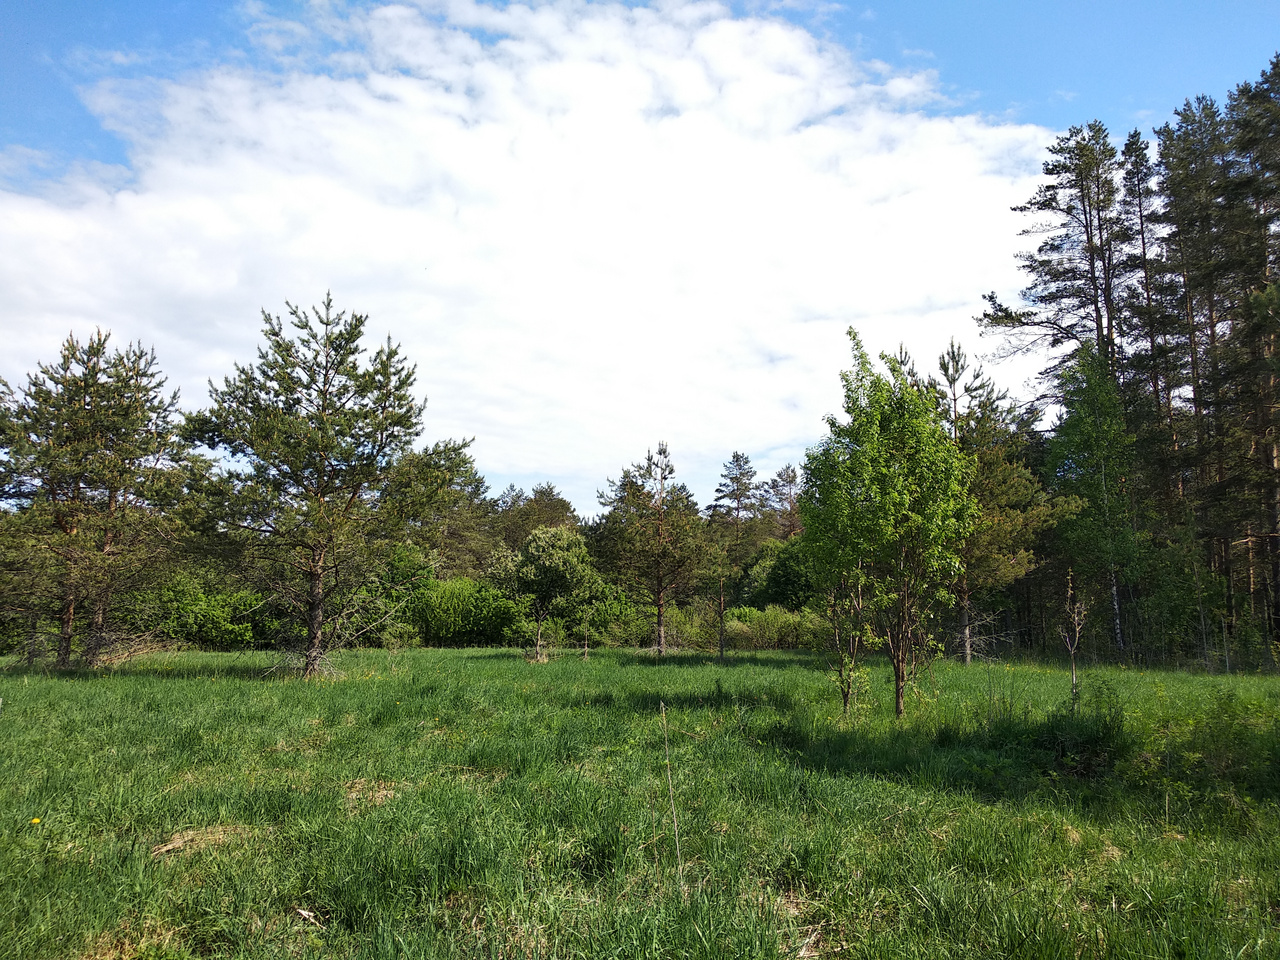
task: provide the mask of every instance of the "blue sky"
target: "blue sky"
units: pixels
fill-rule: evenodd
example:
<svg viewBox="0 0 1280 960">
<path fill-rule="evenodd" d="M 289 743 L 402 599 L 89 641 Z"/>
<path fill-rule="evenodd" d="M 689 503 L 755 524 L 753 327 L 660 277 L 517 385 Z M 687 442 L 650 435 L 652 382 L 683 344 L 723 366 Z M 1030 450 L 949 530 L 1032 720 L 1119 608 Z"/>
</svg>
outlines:
<svg viewBox="0 0 1280 960">
<path fill-rule="evenodd" d="M 851 324 L 872 352 L 906 346 L 925 370 L 953 336 L 974 356 L 992 350 L 973 324 L 985 291 L 1016 297 L 1022 220 L 1008 208 L 1029 198 L 1055 132 L 1098 117 L 1118 136 L 1164 123 L 1188 96 L 1224 97 L 1238 83 L 1257 78 L 1280 46 L 1280 17 L 1273 3 L 839 4 L 801 0 L 735 7 L 678 0 L 641 5 L 549 0 L 532 9 L 450 0 L 385 3 L 0 0 L 0 284 L 6 291 L 0 376 L 17 384 L 71 332 L 84 337 L 97 326 L 152 346 L 188 408 L 203 404 L 206 384 L 253 357 L 263 310 L 317 302 L 331 289 L 337 304 L 370 314 L 370 335 L 401 341 L 428 399 L 426 439 L 474 436 L 476 461 L 495 489 L 552 480 L 587 514 L 606 479 L 665 439 L 681 478 L 705 501 L 733 450 L 745 451 L 764 475 L 802 458 L 838 404 Z M 995 366 L 995 377 L 1018 393 L 1041 364 L 1029 359 Z"/>
<path fill-rule="evenodd" d="M 1052 4 L 1012 0 L 975 4 L 941 0 L 899 0 L 890 4 L 830 3 L 778 6 L 773 13 L 806 26 L 861 55 L 899 68 L 936 70 L 940 89 L 952 102 L 933 109 L 973 112 L 1060 129 L 1099 118 L 1118 136 L 1138 126 L 1147 135 L 1186 99 L 1203 93 L 1221 99 L 1239 82 L 1256 78 L 1280 48 L 1280 10 L 1273 1 L 1239 0 L 1218 4 L 1172 0 L 1164 2 L 1068 2 Z M 245 38 L 256 8 L 284 18 L 297 15 L 308 6 L 295 0 L 255 4 L 177 0 L 0 0 L 0 144 L 18 144 L 50 153 L 52 162 L 84 159 L 127 164 L 126 144 L 103 128 L 81 100 L 78 89 L 108 76 L 169 76 L 224 60 L 262 62 Z"/>
</svg>

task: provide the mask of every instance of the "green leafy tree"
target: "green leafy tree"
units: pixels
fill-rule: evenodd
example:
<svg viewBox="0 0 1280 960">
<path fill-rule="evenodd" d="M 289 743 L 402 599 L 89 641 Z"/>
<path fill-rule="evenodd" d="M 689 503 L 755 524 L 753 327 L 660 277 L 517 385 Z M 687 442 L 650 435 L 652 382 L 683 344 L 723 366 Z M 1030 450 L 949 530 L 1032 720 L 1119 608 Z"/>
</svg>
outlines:
<svg viewBox="0 0 1280 960">
<path fill-rule="evenodd" d="M 92 663 L 106 644 L 113 598 L 119 591 L 139 585 L 169 551 L 162 508 L 178 496 L 181 486 L 179 466 L 185 450 L 175 433 L 176 392 L 168 395 L 153 352 L 133 343 L 122 350 L 109 350 L 109 334 L 100 331 L 83 343 L 71 335 L 63 344 L 58 362 L 41 365 L 17 393 L 0 380 L 0 491 L 15 513 L 6 525 L 11 536 L 6 554 L 18 577 L 9 583 L 23 598 L 20 603 L 34 619 L 48 614 L 50 606 L 58 623 L 57 666 L 69 666 L 76 638 L 83 635 L 82 656 Z"/>
<path fill-rule="evenodd" d="M 307 312 L 288 303 L 291 327 L 263 310 L 265 347 L 259 349 L 257 364 L 237 367 L 221 388 L 210 384 L 212 408 L 192 418 L 191 433 L 200 442 L 231 455 L 221 471 L 220 518 L 258 581 L 287 601 L 300 616 L 305 646 L 305 674 L 315 675 L 325 652 L 349 637 L 353 622 L 369 623 L 368 606 L 379 598 L 378 580 L 389 560 L 384 548 L 402 531 L 403 518 L 380 493 L 391 478 L 393 467 L 420 432 L 424 405 L 412 396 L 415 372 L 389 340 L 363 363 L 365 315 L 335 311 L 328 294 L 321 307 Z"/>
<path fill-rule="evenodd" d="M 600 581 L 591 561 L 584 538 L 578 531 L 569 527 L 542 526 L 532 532 L 516 553 L 505 553 L 494 565 L 489 577 L 511 598 L 525 603 L 535 625 L 535 659 L 543 663 L 546 659 L 543 643 L 543 626 L 550 617 L 572 619 L 588 606 L 593 596 L 599 594 Z"/>
<path fill-rule="evenodd" d="M 827 418 L 828 436 L 808 453 L 805 464 L 805 488 L 801 507 L 812 571 L 831 608 L 848 624 L 845 634 L 887 647 L 895 675 L 895 712 L 902 716 L 908 668 L 929 648 L 929 628 L 934 615 L 953 601 L 950 590 L 961 574 L 961 546 L 971 527 L 975 506 L 968 488 L 971 464 L 946 434 L 933 392 L 908 375 L 898 360 L 883 354 L 890 376 L 876 374 L 854 330 L 850 330 L 855 368 L 843 374 L 845 419 Z"/>
</svg>

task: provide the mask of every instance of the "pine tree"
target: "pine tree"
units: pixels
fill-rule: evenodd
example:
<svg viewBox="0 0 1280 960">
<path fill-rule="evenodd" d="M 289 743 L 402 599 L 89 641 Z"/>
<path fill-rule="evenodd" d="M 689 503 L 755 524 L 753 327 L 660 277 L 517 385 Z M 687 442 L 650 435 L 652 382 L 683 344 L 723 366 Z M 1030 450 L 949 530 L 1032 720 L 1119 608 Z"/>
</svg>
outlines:
<svg viewBox="0 0 1280 960">
<path fill-rule="evenodd" d="M 376 582 L 388 559 L 377 550 L 391 541 L 403 522 L 392 501 L 379 496 L 391 479 L 396 463 L 420 432 L 424 406 L 411 395 L 416 373 L 389 340 L 362 364 L 364 315 L 335 311 L 328 294 L 320 308 L 306 312 L 288 303 L 292 336 L 280 319 L 263 311 L 265 347 L 259 349 L 257 364 L 237 367 L 222 387 L 209 386 L 213 407 L 192 419 L 192 435 L 208 446 L 226 451 L 231 457 L 222 471 L 222 520 L 232 528 L 252 575 L 298 611 L 304 635 L 306 676 L 315 675 L 326 652 L 344 640 L 362 617 L 361 602 L 379 596 Z"/>
<path fill-rule="evenodd" d="M 1138 542 L 1127 485 L 1133 466 L 1133 438 L 1126 428 L 1120 397 L 1104 358 L 1098 356 L 1091 343 L 1084 344 L 1063 373 L 1064 410 L 1054 428 L 1049 446 L 1048 481 L 1056 493 L 1080 499 L 1080 510 L 1062 524 L 1061 531 L 1069 553 L 1068 564 L 1079 575 L 1082 589 L 1089 585 L 1098 601 L 1104 598 L 1110 610 L 1113 641 L 1118 652 L 1126 649 L 1119 589 L 1138 565 Z"/>
<path fill-rule="evenodd" d="M 1048 149 L 1052 157 L 1043 164 L 1043 173 L 1050 179 L 1025 203 L 1012 209 L 1040 217 L 1022 235 L 1044 236 L 1036 250 L 1018 256 L 1031 284 L 1021 294 L 1028 308 L 1014 310 L 1001 305 L 992 294 L 987 298 L 991 308 L 982 316 L 985 326 L 1002 329 L 1021 340 L 1023 349 L 1074 347 L 1090 339 L 1113 370 L 1122 327 L 1120 312 L 1122 293 L 1125 282 L 1123 249 L 1131 235 L 1120 204 L 1121 161 L 1104 125 L 1095 120 L 1084 127 L 1074 126 Z"/>
<path fill-rule="evenodd" d="M 965 663 L 970 664 L 973 652 L 973 626 L 982 617 L 977 607 L 1034 569 L 1040 562 L 1034 550 L 1039 536 L 1074 508 L 1070 502 L 1052 499 L 1021 457 L 1029 421 L 1035 419 L 1035 413 L 1023 414 L 979 367 L 971 369 L 964 351 L 954 341 L 938 359 L 946 401 L 945 419 L 956 447 L 976 464 L 969 490 L 977 504 L 972 528 L 961 547 L 962 573 L 955 585 L 958 643 Z"/>
<path fill-rule="evenodd" d="M 83 636 L 82 656 L 91 664 L 106 646 L 109 615 L 116 592 L 138 583 L 168 550 L 160 508 L 177 497 L 181 487 L 180 465 L 184 450 L 175 433 L 176 393 L 166 394 L 154 352 L 132 343 L 123 350 L 108 350 L 109 334 L 100 331 L 84 342 L 68 336 L 56 363 L 41 365 L 17 394 L 0 381 L 3 398 L 0 480 L 5 499 L 16 511 L 9 530 L 11 559 L 22 572 L 21 589 L 32 616 L 44 616 L 46 602 L 53 606 L 58 623 L 57 666 L 69 667 L 76 637 Z M 77 629 L 87 612 L 87 629 Z"/>
<path fill-rule="evenodd" d="M 608 481 L 608 490 L 599 492 L 598 499 L 607 512 L 593 525 L 590 538 L 593 552 L 604 570 L 614 575 L 623 587 L 637 591 L 654 606 L 657 650 L 660 656 L 666 652 L 666 606 L 686 596 L 693 590 L 711 555 L 697 503 L 686 486 L 672 481 L 674 470 L 666 443 L 660 443 L 656 452 L 650 451 L 644 461 L 624 470 L 618 481 Z"/>
</svg>

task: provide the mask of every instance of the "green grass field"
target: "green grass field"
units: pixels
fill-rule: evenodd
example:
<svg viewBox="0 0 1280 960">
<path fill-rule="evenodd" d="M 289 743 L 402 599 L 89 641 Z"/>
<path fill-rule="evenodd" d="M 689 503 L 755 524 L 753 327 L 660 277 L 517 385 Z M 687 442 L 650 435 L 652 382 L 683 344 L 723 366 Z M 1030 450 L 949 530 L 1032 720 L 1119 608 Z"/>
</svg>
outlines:
<svg viewBox="0 0 1280 960">
<path fill-rule="evenodd" d="M 1280 679 L 1088 670 L 1074 707 L 1061 669 L 938 664 L 910 696 L 905 722 L 894 721 L 888 670 L 874 665 L 858 706 L 846 720 L 820 660 L 801 654 L 740 654 L 723 667 L 706 657 L 606 651 L 531 665 L 517 651 L 415 651 L 341 654 L 333 678 L 312 683 L 270 674 L 266 655 L 173 654 L 133 661 L 113 672 L 57 676 L 11 669 L 0 678 L 0 957 L 373 957 L 1280 957 Z"/>
</svg>

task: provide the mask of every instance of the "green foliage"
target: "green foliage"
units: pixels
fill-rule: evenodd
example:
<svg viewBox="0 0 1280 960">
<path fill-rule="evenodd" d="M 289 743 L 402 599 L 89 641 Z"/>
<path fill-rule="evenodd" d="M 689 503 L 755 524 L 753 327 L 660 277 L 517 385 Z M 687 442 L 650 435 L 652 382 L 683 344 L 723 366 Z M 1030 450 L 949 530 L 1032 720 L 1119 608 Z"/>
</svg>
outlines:
<svg viewBox="0 0 1280 960">
<path fill-rule="evenodd" d="M 503 543 L 512 551 L 518 551 L 531 534 L 540 527 L 578 527 L 579 519 L 573 506 L 561 495 L 552 483 L 534 485 L 531 496 L 512 484 L 495 501 L 494 526 Z"/>
<path fill-rule="evenodd" d="M 754 606 L 775 604 L 791 610 L 803 609 L 815 596 L 815 575 L 811 568 L 811 559 L 802 534 L 786 541 L 778 551 L 768 569 L 762 589 L 753 595 L 752 600 Z"/>
<path fill-rule="evenodd" d="M 826 640 L 824 624 L 812 611 L 792 611 L 776 605 L 769 605 L 762 609 L 747 607 L 736 607 L 726 612 L 726 630 L 733 648 L 739 650 L 796 649 L 818 645 Z"/>
<path fill-rule="evenodd" d="M 381 504 L 393 514 L 407 539 L 431 556 L 436 576 L 480 576 L 496 543 L 491 526 L 493 503 L 487 498 L 488 486 L 469 451 L 472 440 L 444 440 L 419 451 L 407 451 L 395 459 L 380 495 Z"/>
<path fill-rule="evenodd" d="M 971 464 L 946 435 L 934 397 L 911 379 L 900 363 L 884 355 L 891 377 L 875 374 L 855 332 L 849 329 L 856 369 L 843 373 L 846 421 L 828 417 L 829 435 L 806 456 L 805 490 L 801 505 L 805 528 L 803 540 L 825 615 L 831 623 L 835 652 L 854 661 L 859 640 L 887 646 L 895 667 L 898 712 L 902 710 L 907 666 L 928 649 L 931 620 L 953 600 L 950 589 L 963 571 L 959 550 L 971 527 L 976 504 L 968 490 Z"/>
<path fill-rule="evenodd" d="M 970 369 L 966 355 L 954 339 L 939 360 L 945 406 L 944 416 L 955 444 L 974 461 L 969 490 L 977 504 L 973 525 L 961 548 L 962 573 L 955 585 L 957 640 L 967 664 L 975 647 L 974 626 L 988 620 L 1000 594 L 1040 564 L 1036 549 L 1044 533 L 1079 507 L 1071 497 L 1052 497 L 1023 458 L 1038 411 L 1020 409 L 984 375 L 981 367 Z"/>
<path fill-rule="evenodd" d="M 620 589 L 605 584 L 600 595 L 593 599 L 586 612 L 589 639 L 602 646 L 611 647 L 641 647 L 651 642 L 653 617 L 652 611 L 643 605 L 635 603 Z"/>
<path fill-rule="evenodd" d="M 743 564 L 737 592 L 743 604 L 761 607 L 768 605 L 770 599 L 768 591 L 769 580 L 776 562 L 786 545 L 783 541 L 770 538 L 764 540 L 754 554 Z"/>
<path fill-rule="evenodd" d="M 249 590 L 218 590 L 190 573 L 174 572 L 160 586 L 132 597 L 126 614 L 137 630 L 164 642 L 195 646 L 203 650 L 240 650 L 273 637 L 266 620 L 264 598 Z M 255 621 L 264 627 L 255 639 Z"/>
<path fill-rule="evenodd" d="M 601 583 L 591 563 L 584 538 L 577 530 L 567 527 L 540 527 L 530 534 L 516 554 L 503 553 L 491 567 L 489 579 L 512 600 L 525 605 L 535 624 L 535 655 L 540 660 L 544 659 L 543 642 L 543 626 L 551 616 L 564 620 L 575 620 L 580 618 L 593 597 L 600 594 Z"/>
<path fill-rule="evenodd" d="M 600 504 L 608 509 L 589 531 L 589 547 L 599 568 L 619 585 L 651 604 L 655 614 L 656 644 L 659 654 L 666 651 L 665 620 L 667 605 L 688 597 L 698 584 L 713 556 L 697 504 L 687 486 L 671 482 L 675 472 L 665 443 L 660 443 L 656 453 L 651 451 L 644 462 L 626 468 L 618 481 L 609 481 L 609 491 L 599 493 Z"/>
<path fill-rule="evenodd" d="M 730 567 L 739 570 L 749 557 L 757 550 L 771 523 L 766 514 L 767 490 L 766 485 L 755 480 L 756 472 L 747 455 L 735 450 L 729 461 L 725 463 L 721 479 L 716 488 L 714 502 L 707 507 L 708 529 L 724 547 Z"/>
<path fill-rule="evenodd" d="M 1135 532 L 1127 486 L 1133 467 L 1133 437 L 1126 429 L 1119 394 L 1102 358 L 1087 344 L 1064 371 L 1064 409 L 1050 441 L 1046 466 L 1048 483 L 1058 492 L 1076 498 L 1082 508 L 1061 524 L 1060 533 L 1068 563 L 1083 582 L 1091 586 L 1096 607 L 1110 607 L 1113 637 L 1118 648 L 1124 649 L 1118 597 L 1119 584 L 1131 579 L 1130 572 L 1140 560 L 1141 544 Z"/>
<path fill-rule="evenodd" d="M 404 612 L 405 619 L 415 628 L 423 646 L 437 647 L 508 646 L 524 644 L 529 633 L 520 607 L 492 586 L 464 577 L 458 577 L 447 580 L 430 580 L 418 585 Z"/>
</svg>

